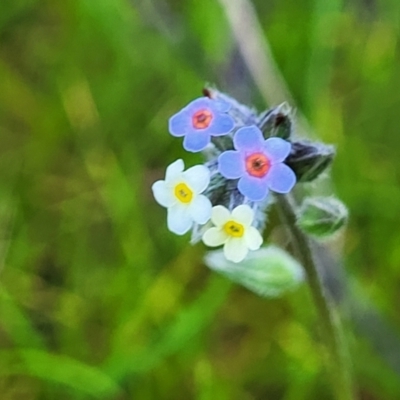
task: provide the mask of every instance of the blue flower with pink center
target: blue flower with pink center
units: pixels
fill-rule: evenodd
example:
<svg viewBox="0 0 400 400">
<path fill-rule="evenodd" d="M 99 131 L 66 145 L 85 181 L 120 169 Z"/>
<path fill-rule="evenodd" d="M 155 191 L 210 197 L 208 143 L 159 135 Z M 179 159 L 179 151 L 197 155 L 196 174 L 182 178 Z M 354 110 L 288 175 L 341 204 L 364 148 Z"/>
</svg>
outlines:
<svg viewBox="0 0 400 400">
<path fill-rule="evenodd" d="M 203 97 L 195 100 L 190 103 L 178 113 L 172 116 L 169 120 L 169 130 L 172 135 L 176 137 L 184 137 L 183 145 L 186 151 L 197 152 L 203 150 L 210 142 L 212 136 L 220 136 L 228 134 L 232 131 L 235 125 L 235 121 L 228 113 L 231 106 L 226 102 Z"/>
<path fill-rule="evenodd" d="M 218 159 L 218 170 L 226 179 L 239 179 L 238 184 L 238 190 L 251 201 L 262 201 L 267 197 L 269 190 L 278 193 L 289 193 L 296 183 L 296 177 L 292 169 L 283 163 L 291 151 L 291 144 L 287 141 L 277 137 L 273 137 L 265 140 L 260 129 L 255 126 L 249 126 L 238 129 L 234 137 L 234 145 L 236 150 L 230 150 L 221 154 Z"/>
</svg>

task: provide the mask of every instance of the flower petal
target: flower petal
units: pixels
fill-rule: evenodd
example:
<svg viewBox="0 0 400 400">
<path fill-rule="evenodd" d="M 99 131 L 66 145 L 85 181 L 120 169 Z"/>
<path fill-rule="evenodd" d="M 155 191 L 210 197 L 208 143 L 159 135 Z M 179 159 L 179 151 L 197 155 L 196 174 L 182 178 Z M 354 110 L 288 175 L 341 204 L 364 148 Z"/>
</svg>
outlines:
<svg viewBox="0 0 400 400">
<path fill-rule="evenodd" d="M 218 112 L 223 113 L 228 112 L 231 107 L 231 104 L 221 99 L 215 99 L 217 100 L 212 100 L 212 108 L 216 110 Z"/>
<path fill-rule="evenodd" d="M 193 200 L 189 206 L 189 213 L 193 221 L 199 224 L 205 224 L 211 218 L 212 205 L 210 201 L 206 196 L 202 195 L 197 195 Z"/>
<path fill-rule="evenodd" d="M 160 180 L 156 182 L 152 185 L 152 189 L 154 197 L 157 202 L 164 207 L 169 207 L 176 203 L 176 199 L 171 189 L 167 186 L 165 181 Z"/>
<path fill-rule="evenodd" d="M 211 220 L 216 227 L 222 226 L 230 219 L 231 215 L 228 209 L 223 206 L 219 205 L 212 208 Z"/>
<path fill-rule="evenodd" d="M 228 111 L 231 107 L 230 103 L 221 99 L 211 99 L 207 97 L 201 97 L 194 100 L 187 105 L 185 109 L 193 113 L 201 109 L 208 109 L 216 113 L 224 113 Z"/>
<path fill-rule="evenodd" d="M 214 117 L 208 129 L 208 131 L 211 135 L 215 136 L 219 136 L 224 135 L 230 133 L 233 129 L 235 125 L 234 119 L 229 115 L 227 114 L 214 114 Z"/>
<path fill-rule="evenodd" d="M 287 141 L 277 137 L 273 137 L 266 140 L 264 144 L 264 148 L 265 152 L 269 159 L 273 164 L 284 161 L 287 157 L 291 150 L 291 144 Z"/>
<path fill-rule="evenodd" d="M 238 187 L 239 191 L 251 201 L 259 201 L 263 200 L 267 197 L 268 193 L 268 183 L 267 179 L 252 177 L 248 175 L 244 175 L 238 182 Z"/>
<path fill-rule="evenodd" d="M 234 220 L 244 225 L 245 226 L 249 226 L 252 224 L 254 217 L 254 211 L 247 205 L 242 205 L 244 204 L 237 206 L 232 212 L 232 216 Z"/>
<path fill-rule="evenodd" d="M 186 109 L 184 109 L 172 116 L 169 120 L 169 131 L 173 136 L 178 137 L 184 136 L 189 128 L 190 128 L 190 117 Z"/>
<path fill-rule="evenodd" d="M 243 158 L 240 152 L 231 150 L 229 150 L 224 152 L 219 156 L 218 161 L 218 170 L 225 178 L 230 179 L 237 179 L 241 177 L 245 172 L 245 167 Z"/>
<path fill-rule="evenodd" d="M 282 163 L 278 163 L 271 166 L 270 170 L 268 172 L 266 181 L 267 181 L 269 189 L 275 192 L 280 193 L 289 193 L 294 186 L 296 182 L 296 177 L 293 171 L 286 165 Z"/>
<path fill-rule="evenodd" d="M 256 228 L 251 226 L 247 228 L 244 235 L 244 239 L 248 248 L 251 250 L 258 250 L 262 244 L 263 240 L 263 239 L 260 233 Z"/>
<path fill-rule="evenodd" d="M 178 235 L 182 235 L 189 231 L 193 224 L 192 218 L 189 213 L 188 207 L 181 204 L 176 204 L 169 208 L 168 207 L 167 221 L 168 229 L 172 232 Z"/>
<path fill-rule="evenodd" d="M 210 180 L 210 172 L 208 168 L 203 165 L 197 165 L 190 168 L 182 174 L 184 179 L 185 179 L 192 190 L 197 194 L 202 193 L 206 189 L 209 184 Z"/>
<path fill-rule="evenodd" d="M 224 253 L 226 258 L 231 261 L 236 263 L 241 261 L 245 258 L 248 253 L 248 249 L 244 240 L 240 238 L 229 238 L 225 244 L 224 247 Z"/>
<path fill-rule="evenodd" d="M 210 135 L 207 133 L 203 131 L 204 132 L 198 132 L 191 130 L 193 131 L 188 132 L 184 139 L 183 146 L 187 151 L 194 152 L 198 152 L 202 150 L 209 144 L 210 140 Z"/>
<path fill-rule="evenodd" d="M 184 169 L 184 163 L 182 159 L 179 159 L 169 165 L 166 170 L 166 183 L 169 184 L 173 184 L 173 181 L 179 177 L 181 177 L 180 176 Z"/>
<path fill-rule="evenodd" d="M 225 243 L 229 236 L 227 235 L 223 229 L 212 227 L 205 232 L 202 239 L 204 243 L 208 246 L 213 247 L 219 246 Z"/>
<path fill-rule="evenodd" d="M 192 101 L 184 108 L 188 113 L 190 117 L 196 112 L 203 109 L 206 109 L 214 113 L 213 110 L 213 106 L 214 100 L 212 100 L 206 97 L 202 97 L 196 99 Z"/>
<path fill-rule="evenodd" d="M 257 150 L 261 149 L 264 143 L 264 139 L 262 134 L 260 130 L 255 126 L 244 127 L 239 129 L 235 134 L 234 139 L 234 143 L 236 150 Z"/>
</svg>

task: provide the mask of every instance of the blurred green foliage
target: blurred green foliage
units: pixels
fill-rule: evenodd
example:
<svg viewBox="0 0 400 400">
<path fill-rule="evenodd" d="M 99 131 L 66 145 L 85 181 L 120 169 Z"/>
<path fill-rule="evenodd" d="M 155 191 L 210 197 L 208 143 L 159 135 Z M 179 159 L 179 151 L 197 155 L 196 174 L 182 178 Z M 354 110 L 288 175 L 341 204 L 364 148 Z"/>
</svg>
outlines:
<svg viewBox="0 0 400 400">
<path fill-rule="evenodd" d="M 0 400 L 61 399 L 176 399 L 222 400 L 273 399 L 295 400 L 330 399 L 330 390 L 323 363 L 315 316 L 306 286 L 280 300 L 264 300 L 209 271 L 202 263 L 203 246 L 189 247 L 187 237 L 175 237 L 166 230 L 165 211 L 152 200 L 150 185 L 163 176 L 165 166 L 180 156 L 190 165 L 200 161 L 199 155 L 185 155 L 180 142 L 167 133 L 167 118 L 200 94 L 204 82 L 212 82 L 241 101 L 266 108 L 238 53 L 220 2 L 211 0 L 14 0 L 0 3 Z M 253 1 L 280 68 L 300 106 L 323 141 L 338 145 L 338 155 L 332 170 L 338 195 L 349 207 L 351 218 L 343 250 L 347 276 L 342 277 L 351 293 L 350 305 L 342 304 L 343 317 L 350 316 L 347 327 L 359 397 L 366 400 L 394 400 L 400 398 L 400 312 L 400 229 L 400 196 L 398 110 L 400 106 L 399 41 L 400 2 L 396 0 L 285 0 Z M 270 230 L 275 240 L 287 243 L 272 215 Z"/>
</svg>

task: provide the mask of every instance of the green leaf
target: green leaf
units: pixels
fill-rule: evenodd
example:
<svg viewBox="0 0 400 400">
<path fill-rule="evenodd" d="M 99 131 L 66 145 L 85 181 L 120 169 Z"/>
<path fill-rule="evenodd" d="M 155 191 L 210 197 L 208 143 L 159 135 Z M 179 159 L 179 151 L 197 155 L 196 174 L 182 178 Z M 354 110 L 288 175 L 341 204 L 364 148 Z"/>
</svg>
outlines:
<svg viewBox="0 0 400 400">
<path fill-rule="evenodd" d="M 107 375 L 100 370 L 64 355 L 52 354 L 44 351 L 32 349 L 19 349 L 18 352 L 7 350 L 0 351 L 0 376 L 15 375 L 25 375 L 36 377 L 42 380 L 64 385 L 79 392 L 84 393 L 99 398 L 103 396 L 114 396 L 122 393 L 121 387 Z"/>
<path fill-rule="evenodd" d="M 348 217 L 348 212 L 346 206 L 339 200 L 333 197 L 315 197 L 311 198 L 306 198 L 303 203 L 298 212 L 298 217 L 297 224 L 304 232 L 316 238 L 322 239 L 330 237 L 346 224 Z"/>
<path fill-rule="evenodd" d="M 7 291 L 4 286 L 0 284 L 0 320 L 2 323 L 2 328 L 12 339 L 15 344 L 26 347 L 45 347 L 44 341 L 32 325 L 31 321 L 26 316 L 22 309 Z"/>
<path fill-rule="evenodd" d="M 224 301 L 231 286 L 231 284 L 220 279 L 214 276 L 193 303 L 179 312 L 174 320 L 170 325 L 160 332 L 160 336 L 149 345 L 138 349 L 131 352 L 129 349 L 131 345 L 118 343 L 120 349 L 114 352 L 108 361 L 106 366 L 106 370 L 110 376 L 119 381 L 126 379 L 130 376 L 137 374 L 144 374 L 159 364 L 169 356 L 180 351 L 199 335 L 206 328 L 221 306 Z M 122 349 L 123 353 L 119 353 Z"/>
<path fill-rule="evenodd" d="M 294 288 L 300 284 L 304 279 L 304 274 L 303 269 L 300 264 L 285 251 L 275 246 L 271 245 L 252 252 L 240 263 L 234 263 L 226 259 L 222 250 L 218 250 L 210 252 L 206 255 L 205 260 L 206 265 L 212 269 L 226 276 L 233 281 L 242 285 L 257 294 L 264 297 L 277 297 Z"/>
</svg>

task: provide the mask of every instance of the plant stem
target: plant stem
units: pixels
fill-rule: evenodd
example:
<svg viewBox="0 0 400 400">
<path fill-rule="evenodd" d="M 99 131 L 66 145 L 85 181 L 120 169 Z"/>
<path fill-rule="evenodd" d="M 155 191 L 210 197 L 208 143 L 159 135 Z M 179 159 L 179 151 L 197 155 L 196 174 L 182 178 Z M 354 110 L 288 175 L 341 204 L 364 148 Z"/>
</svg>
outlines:
<svg viewBox="0 0 400 400">
<path fill-rule="evenodd" d="M 327 350 L 327 366 L 330 371 L 333 388 L 336 400 L 354 400 L 354 395 L 350 373 L 349 362 L 347 354 L 347 349 L 343 340 L 341 325 L 338 317 L 333 306 L 329 293 L 325 290 L 318 272 L 315 255 L 313 253 L 310 240 L 299 228 L 296 223 L 296 216 L 291 198 L 287 195 L 277 195 L 276 197 L 278 206 L 282 217 L 288 228 L 292 237 L 292 244 L 297 257 L 303 266 L 305 270 L 314 303 L 316 307 L 321 331 Z"/>
<path fill-rule="evenodd" d="M 312 249 L 310 239 L 296 226 L 296 216 L 291 201 L 289 197 L 280 195 L 277 200 L 282 216 L 292 234 L 292 242 L 299 260 L 303 265 L 305 269 L 313 299 L 316 306 L 322 334 L 326 343 L 327 353 L 327 365 L 330 371 L 336 400 L 354 400 L 353 389 L 349 371 L 349 363 L 347 357 L 347 350 L 342 339 L 342 333 L 339 320 L 336 314 L 329 295 L 325 290 L 317 270 L 316 259 Z M 288 101 L 294 105 L 293 98 L 285 81 L 276 64 L 267 39 L 264 34 L 251 0 L 219 0 L 229 23 L 241 54 L 257 86 L 267 103 L 277 104 L 283 101 Z M 303 136 L 312 136 L 312 130 L 307 121 L 301 114 L 297 111 L 297 132 Z"/>
</svg>

